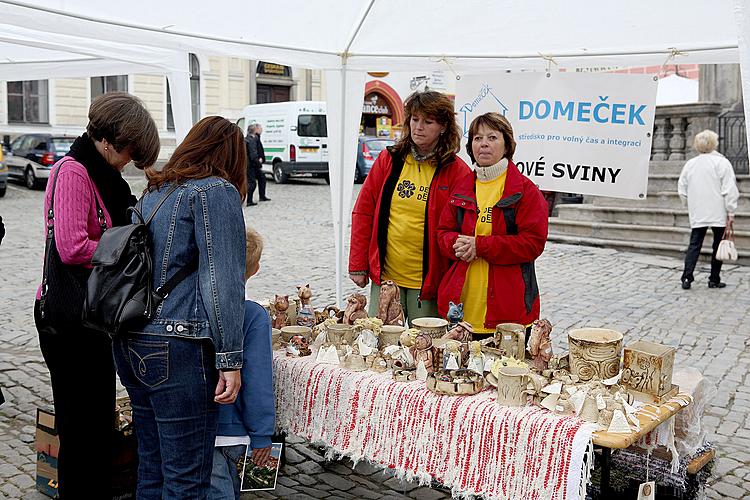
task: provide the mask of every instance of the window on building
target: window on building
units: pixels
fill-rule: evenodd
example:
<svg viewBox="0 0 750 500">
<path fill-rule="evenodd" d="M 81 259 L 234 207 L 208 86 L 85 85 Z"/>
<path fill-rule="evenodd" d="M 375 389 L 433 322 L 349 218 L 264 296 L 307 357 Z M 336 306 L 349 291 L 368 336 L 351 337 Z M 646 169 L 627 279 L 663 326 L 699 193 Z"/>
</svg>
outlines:
<svg viewBox="0 0 750 500">
<path fill-rule="evenodd" d="M 29 81 L 19 81 L 7 82 L 7 91 L 8 121 L 11 123 L 49 123 L 48 80 L 31 80 Z"/>
<path fill-rule="evenodd" d="M 128 92 L 128 79 L 127 75 L 116 75 L 110 76 L 91 77 L 91 98 L 93 99 L 105 93 L 117 91 Z"/>
<path fill-rule="evenodd" d="M 190 74 L 191 109 L 192 122 L 195 123 L 200 119 L 200 67 L 198 59 L 194 54 L 189 54 Z M 167 130 L 174 130 L 174 119 L 169 82 L 166 78 L 166 98 L 167 120 Z"/>
<path fill-rule="evenodd" d="M 165 77 L 166 85 L 166 111 L 167 115 L 166 118 L 167 126 L 167 130 L 174 131 L 175 129 L 174 118 L 172 108 L 172 104 L 170 91 L 169 80 Z"/>
<path fill-rule="evenodd" d="M 195 54 L 190 54 L 190 79 L 191 101 L 192 121 L 194 125 L 200 118 L 200 67 L 198 59 Z"/>
</svg>

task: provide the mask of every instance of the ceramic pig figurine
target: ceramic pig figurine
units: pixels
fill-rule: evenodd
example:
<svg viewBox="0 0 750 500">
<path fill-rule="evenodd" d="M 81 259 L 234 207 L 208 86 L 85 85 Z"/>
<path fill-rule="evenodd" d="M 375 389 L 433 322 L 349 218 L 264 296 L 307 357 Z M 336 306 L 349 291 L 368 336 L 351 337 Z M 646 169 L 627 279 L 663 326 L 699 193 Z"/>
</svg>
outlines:
<svg viewBox="0 0 750 500">
<path fill-rule="evenodd" d="M 299 326 L 304 326 L 312 328 L 316 323 L 316 319 L 315 312 L 311 305 L 311 300 L 312 292 L 309 283 L 305 285 L 297 286 L 298 294 L 300 305 L 297 315 L 296 324 Z"/>
<path fill-rule="evenodd" d="M 363 295 L 358 293 L 354 293 L 347 298 L 347 303 L 343 317 L 343 323 L 349 325 L 353 325 L 356 319 L 368 318 L 365 308 L 367 301 L 366 297 Z"/>
<path fill-rule="evenodd" d="M 287 311 L 289 307 L 289 299 L 288 295 L 283 296 L 275 295 L 274 303 L 272 304 L 273 318 L 272 328 L 280 329 L 288 325 L 288 315 Z"/>
</svg>

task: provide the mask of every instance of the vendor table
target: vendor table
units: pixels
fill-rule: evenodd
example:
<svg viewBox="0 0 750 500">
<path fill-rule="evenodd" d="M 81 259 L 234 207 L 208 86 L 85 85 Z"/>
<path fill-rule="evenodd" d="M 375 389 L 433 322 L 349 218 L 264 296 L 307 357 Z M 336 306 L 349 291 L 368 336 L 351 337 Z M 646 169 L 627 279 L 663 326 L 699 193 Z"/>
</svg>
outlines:
<svg viewBox="0 0 750 500">
<path fill-rule="evenodd" d="M 677 413 L 692 403 L 692 397 L 688 394 L 680 393 L 661 405 L 647 404 L 636 414 L 640 423 L 640 430 L 629 433 L 610 433 L 603 431 L 593 432 L 593 444 L 602 448 L 601 490 L 603 494 L 609 491 L 611 449 L 625 449 L 637 442 Z"/>
<path fill-rule="evenodd" d="M 593 451 L 591 438 L 594 427 L 574 417 L 560 417 L 538 407 L 509 408 L 497 405 L 495 392 L 487 390 L 473 396 L 441 396 L 428 391 L 423 382 L 394 382 L 389 372 L 378 374 L 370 371 L 354 372 L 331 365 L 314 363 L 314 355 L 301 358 L 288 358 L 277 351 L 274 355 L 274 378 L 276 397 L 277 421 L 280 429 L 331 449 L 331 455 L 347 456 L 355 461 L 366 460 L 395 470 L 397 477 L 417 480 L 427 485 L 433 478 L 451 489 L 455 495 L 472 494 L 505 499 L 577 499 L 585 496 L 584 459 L 590 465 Z"/>
</svg>

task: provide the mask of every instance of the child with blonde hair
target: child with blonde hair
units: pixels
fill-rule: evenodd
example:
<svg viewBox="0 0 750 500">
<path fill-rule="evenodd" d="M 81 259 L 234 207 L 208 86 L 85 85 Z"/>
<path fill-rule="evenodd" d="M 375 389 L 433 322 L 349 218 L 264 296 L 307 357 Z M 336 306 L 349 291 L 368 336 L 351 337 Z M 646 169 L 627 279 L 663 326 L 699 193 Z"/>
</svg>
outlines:
<svg viewBox="0 0 750 500">
<path fill-rule="evenodd" d="M 231 405 L 221 405 L 218 418 L 218 427 L 211 480 L 210 500 L 240 499 L 240 480 L 237 466 L 243 460 L 247 444 L 252 450 L 252 461 L 262 467 L 270 458 L 271 440 L 275 425 L 275 399 L 273 390 L 272 371 L 271 325 L 268 313 L 262 306 L 252 300 L 245 300 L 243 364 L 241 371 L 241 388 L 236 401 Z M 246 280 L 257 274 L 260 268 L 260 259 L 263 248 L 263 239 L 254 229 L 246 228 Z"/>
</svg>

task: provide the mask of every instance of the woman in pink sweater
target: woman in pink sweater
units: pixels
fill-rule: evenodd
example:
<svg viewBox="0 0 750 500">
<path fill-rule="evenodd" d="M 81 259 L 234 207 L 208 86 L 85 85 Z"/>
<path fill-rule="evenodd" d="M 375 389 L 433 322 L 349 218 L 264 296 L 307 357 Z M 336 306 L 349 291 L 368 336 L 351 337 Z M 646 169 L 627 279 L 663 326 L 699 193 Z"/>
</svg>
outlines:
<svg viewBox="0 0 750 500">
<path fill-rule="evenodd" d="M 49 225 L 48 214 L 52 205 L 54 216 L 54 241 L 61 262 L 83 280 L 90 273 L 91 259 L 103 231 L 113 226 L 128 224 L 127 209 L 137 202 L 120 172 L 131 159 L 139 169 L 154 164 L 159 152 L 159 137 L 154 121 L 139 99 L 126 93 L 107 93 L 95 99 L 89 108 L 87 132 L 76 139 L 67 155 L 55 164 L 50 173 L 44 205 L 45 226 Z M 58 459 L 58 490 L 61 499 L 102 498 L 111 496 L 111 463 L 109 455 L 112 448 L 115 396 L 115 373 L 110 340 L 105 334 L 84 328 L 78 321 L 52 324 L 49 313 L 42 315 L 42 308 L 48 311 L 47 291 L 43 294 L 40 286 L 34 308 L 34 314 L 42 352 L 50 373 L 60 447 Z M 65 290 L 56 289 L 56 297 L 65 296 Z"/>
</svg>

